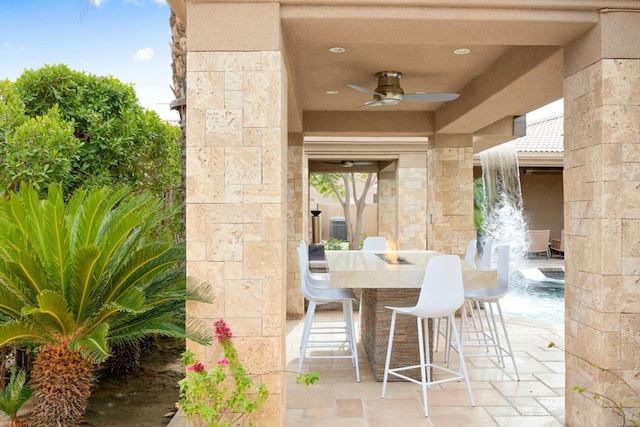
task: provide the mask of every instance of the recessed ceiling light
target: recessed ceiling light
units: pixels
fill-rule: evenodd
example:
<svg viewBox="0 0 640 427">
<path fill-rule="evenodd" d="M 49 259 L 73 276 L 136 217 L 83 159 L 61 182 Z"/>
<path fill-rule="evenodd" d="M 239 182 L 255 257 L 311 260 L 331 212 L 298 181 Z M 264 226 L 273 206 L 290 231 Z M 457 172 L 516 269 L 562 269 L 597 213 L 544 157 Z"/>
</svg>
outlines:
<svg viewBox="0 0 640 427">
<path fill-rule="evenodd" d="M 458 55 L 465 55 L 470 53 L 471 51 L 470 49 L 466 48 L 459 48 L 455 50 L 454 49 L 454 53 Z"/>
<path fill-rule="evenodd" d="M 336 46 L 334 47 L 329 48 L 329 51 L 333 53 L 343 53 L 347 50 L 344 47 Z"/>
<path fill-rule="evenodd" d="M 339 93 L 338 91 L 334 90 L 330 90 L 326 91 L 326 94 L 329 95 L 335 95 Z"/>
</svg>

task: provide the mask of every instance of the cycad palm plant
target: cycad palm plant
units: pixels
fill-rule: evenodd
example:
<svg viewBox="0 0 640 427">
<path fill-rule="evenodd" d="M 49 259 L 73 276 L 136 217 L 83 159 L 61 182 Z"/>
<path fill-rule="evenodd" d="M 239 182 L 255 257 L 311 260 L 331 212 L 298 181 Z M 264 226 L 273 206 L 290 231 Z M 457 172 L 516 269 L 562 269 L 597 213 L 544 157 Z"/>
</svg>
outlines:
<svg viewBox="0 0 640 427">
<path fill-rule="evenodd" d="M 9 416 L 10 420 L 10 427 L 21 427 L 28 424 L 22 418 L 17 415 L 23 404 L 30 398 L 32 391 L 27 382 L 26 370 L 19 370 L 14 367 L 12 370 L 10 380 L 4 389 L 0 391 L 0 410 Z"/>
<path fill-rule="evenodd" d="M 179 327 L 165 317 L 158 321 L 151 316 L 162 304 L 158 302 L 165 297 L 167 304 L 185 286 L 184 247 L 151 232 L 175 212 L 162 207 L 162 201 L 146 193 L 136 194 L 125 188 L 107 188 L 76 192 L 66 204 L 60 186 L 51 186 L 46 200 L 39 200 L 37 191 L 25 185 L 20 192 L 0 201 L 0 310 L 12 319 L 0 325 L 0 346 L 12 343 L 36 345 L 39 349 L 35 358 L 30 383 L 34 391 L 32 421 L 35 426 L 73 426 L 78 424 L 86 408 L 96 363 L 103 361 L 110 355 L 108 340 L 115 327 L 120 340 L 136 339 L 149 332 L 179 336 Z"/>
</svg>

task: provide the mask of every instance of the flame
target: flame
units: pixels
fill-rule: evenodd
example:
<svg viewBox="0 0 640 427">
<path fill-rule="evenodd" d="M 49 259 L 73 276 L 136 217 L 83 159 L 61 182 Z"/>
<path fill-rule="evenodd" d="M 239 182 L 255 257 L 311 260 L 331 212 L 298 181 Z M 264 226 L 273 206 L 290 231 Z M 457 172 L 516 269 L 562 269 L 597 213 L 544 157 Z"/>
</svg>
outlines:
<svg viewBox="0 0 640 427">
<path fill-rule="evenodd" d="M 397 247 L 397 245 L 393 242 L 389 241 L 388 246 L 388 248 L 386 256 L 391 262 L 396 263 L 398 262 Z"/>
</svg>

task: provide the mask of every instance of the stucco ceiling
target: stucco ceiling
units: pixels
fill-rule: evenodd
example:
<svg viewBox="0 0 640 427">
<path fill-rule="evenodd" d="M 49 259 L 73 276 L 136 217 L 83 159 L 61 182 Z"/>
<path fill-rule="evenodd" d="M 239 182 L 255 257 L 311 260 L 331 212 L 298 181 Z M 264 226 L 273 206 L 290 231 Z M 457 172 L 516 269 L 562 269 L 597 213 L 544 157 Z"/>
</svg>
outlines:
<svg viewBox="0 0 640 427">
<path fill-rule="evenodd" d="M 327 132 L 358 133 L 366 129 L 367 119 L 358 117 L 383 112 L 433 112 L 422 131 L 404 125 L 396 127 L 378 117 L 371 121 L 387 126 L 391 134 L 424 135 L 433 132 L 460 133 L 474 133 L 506 116 L 521 115 L 562 97 L 563 68 L 562 47 L 583 34 L 594 25 L 597 16 L 593 10 L 561 10 L 556 2 L 520 2 L 521 6 L 502 9 L 492 5 L 471 7 L 472 2 L 439 2 L 439 6 L 426 6 L 429 2 L 388 2 L 382 7 L 379 2 L 354 2 L 349 6 L 302 4 L 297 2 L 283 3 L 281 9 L 284 48 L 291 77 L 291 95 L 289 99 L 290 128 L 304 129 L 306 135 L 319 135 Z M 376 72 L 386 70 L 400 71 L 404 74 L 401 81 L 404 92 L 452 92 L 461 94 L 459 99 L 445 103 L 403 102 L 394 106 L 360 107 L 364 103 L 372 100 L 372 96 L 349 88 L 347 84 L 359 85 L 373 90 L 376 86 Z M 343 120 L 354 120 L 352 128 L 328 130 L 329 123 L 337 117 L 327 112 L 339 112 Z M 345 53 L 331 53 L 329 49 L 336 46 L 344 47 Z M 453 52 L 461 48 L 470 49 L 467 55 L 459 55 Z M 326 91 L 338 91 L 330 96 Z"/>
<path fill-rule="evenodd" d="M 513 129 L 496 125 L 503 119 L 521 115 L 562 97 L 563 77 L 563 47 L 584 34 L 597 23 L 600 2 L 589 0 L 501 0 L 497 1 L 467 0 L 405 0 L 401 1 L 381 0 L 281 0 L 279 4 L 282 44 L 288 79 L 288 131 L 306 136 L 358 136 L 375 135 L 423 137 L 438 133 L 472 134 L 480 140 L 484 137 L 484 147 L 503 140 Z M 405 92 L 452 92 L 461 94 L 457 100 L 444 103 L 403 102 L 394 106 L 360 107 L 373 96 L 349 88 L 346 84 L 353 84 L 374 90 L 376 86 L 375 73 L 387 70 L 403 72 L 401 83 Z M 191 0 L 169 0 L 177 13 L 184 15 Z M 345 48 L 345 53 L 330 53 L 329 48 L 338 46 Z M 461 48 L 470 49 L 467 55 L 458 55 L 453 52 Z M 330 96 L 327 91 L 338 92 Z"/>
</svg>

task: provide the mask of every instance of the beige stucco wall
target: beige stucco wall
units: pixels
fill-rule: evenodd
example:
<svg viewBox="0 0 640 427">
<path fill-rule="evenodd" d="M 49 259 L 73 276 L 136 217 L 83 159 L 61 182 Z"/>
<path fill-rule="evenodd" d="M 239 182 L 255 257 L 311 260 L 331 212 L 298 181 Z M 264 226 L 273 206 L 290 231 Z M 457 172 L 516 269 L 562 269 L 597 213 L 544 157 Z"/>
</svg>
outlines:
<svg viewBox="0 0 640 427">
<path fill-rule="evenodd" d="M 550 237 L 560 237 L 561 231 L 564 227 L 563 198 L 563 190 L 562 173 L 545 175 L 541 174 L 525 175 L 522 169 L 520 175 L 524 217 L 527 223 L 529 229 L 550 229 Z"/>
<path fill-rule="evenodd" d="M 330 220 L 334 217 L 344 217 L 344 211 L 342 206 L 338 203 L 322 203 L 317 206 L 321 212 L 320 216 L 321 230 L 320 239 L 326 241 L 331 237 L 330 230 Z M 367 204 L 363 213 L 363 225 L 362 232 L 368 236 L 372 236 L 377 235 L 378 231 L 377 218 L 377 204 Z M 354 204 L 350 206 L 351 217 L 354 222 L 356 218 L 356 208 Z M 311 241 L 311 234 L 309 234 L 308 241 Z M 309 215 L 309 225 L 311 222 L 311 215 Z"/>
</svg>

